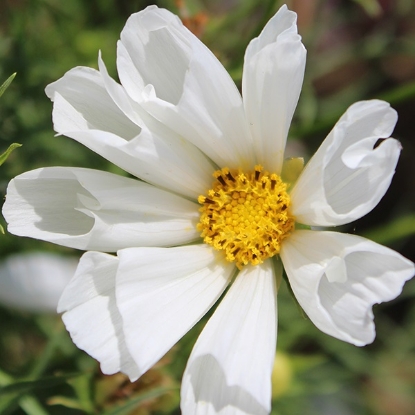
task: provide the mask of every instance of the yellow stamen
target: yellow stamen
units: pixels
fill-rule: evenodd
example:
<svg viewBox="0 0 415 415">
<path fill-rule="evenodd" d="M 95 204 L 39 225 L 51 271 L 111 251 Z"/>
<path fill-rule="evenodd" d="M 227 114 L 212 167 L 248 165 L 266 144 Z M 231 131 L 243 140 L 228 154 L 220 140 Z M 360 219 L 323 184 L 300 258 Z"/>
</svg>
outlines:
<svg viewBox="0 0 415 415">
<path fill-rule="evenodd" d="M 260 264 L 266 259 L 279 253 L 282 241 L 294 229 L 295 219 L 290 213 L 290 198 L 287 192 L 287 186 L 277 174 L 271 174 L 264 172 L 262 166 L 258 165 L 252 172 L 244 173 L 239 170 L 224 168 L 214 173 L 215 181 L 206 196 L 199 196 L 198 201 L 202 204 L 200 220 L 198 228 L 205 243 L 212 245 L 216 250 L 224 250 L 227 261 L 234 261 L 239 269 L 250 263 L 254 265 Z"/>
</svg>

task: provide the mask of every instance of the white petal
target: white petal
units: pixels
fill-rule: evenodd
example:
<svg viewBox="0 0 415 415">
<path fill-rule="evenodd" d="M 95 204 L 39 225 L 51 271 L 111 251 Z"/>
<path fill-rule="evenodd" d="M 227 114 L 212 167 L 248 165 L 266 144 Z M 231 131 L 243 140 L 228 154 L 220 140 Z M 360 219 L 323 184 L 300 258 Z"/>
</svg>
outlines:
<svg viewBox="0 0 415 415">
<path fill-rule="evenodd" d="M 271 408 L 271 374 L 274 360 L 276 344 L 276 277 L 270 259 L 262 264 L 254 267 L 246 266 L 240 273 L 200 335 L 189 358 L 182 382 L 182 399 L 181 406 L 183 415 L 200 414 L 219 414 L 223 415 L 244 414 L 268 414 Z"/>
<path fill-rule="evenodd" d="M 138 378 L 138 369 L 126 346 L 122 326 L 122 319 L 116 304 L 115 295 L 115 278 L 119 260 L 115 257 L 107 254 L 92 252 L 87 252 L 81 259 L 75 275 L 65 290 L 59 302 L 58 312 L 64 312 L 62 318 L 75 344 L 81 349 L 85 351 L 101 363 L 101 369 L 104 374 L 113 374 L 121 371 L 129 376 L 132 381 Z"/>
<path fill-rule="evenodd" d="M 191 32 L 186 29 L 178 18 L 166 10 L 157 8 L 153 6 L 131 16 L 128 20 L 121 34 L 121 40 L 118 45 L 117 65 L 120 79 L 127 92 L 151 114 L 181 136 L 198 147 L 219 166 L 250 168 L 255 164 L 248 124 L 245 116 L 241 96 L 229 75 L 213 54 Z"/>
<path fill-rule="evenodd" d="M 296 20 L 297 16 L 284 5 L 267 24 L 259 36 L 251 41 L 245 53 L 242 90 L 245 109 L 254 139 L 254 146 L 257 159 L 268 170 L 279 174 L 282 168 L 285 146 L 288 132 L 294 111 L 296 107 L 301 90 L 304 73 L 306 57 L 306 51 L 297 32 Z"/>
<path fill-rule="evenodd" d="M 150 183 L 195 199 L 210 187 L 212 179 L 212 173 L 215 169 L 212 164 L 196 147 L 182 139 L 143 111 L 141 107 L 130 98 L 123 88 L 109 77 L 103 62 L 99 59 L 100 72 L 89 68 L 75 68 L 67 73 L 60 79 L 46 88 L 46 93 L 54 103 L 53 112 L 54 129 L 58 132 L 74 139 L 130 173 Z"/>
<path fill-rule="evenodd" d="M 46 87 L 45 91 L 48 97 L 53 101 L 56 93 L 63 97 L 66 102 L 70 104 L 72 112 L 59 107 L 58 105 L 54 107 L 53 116 L 54 126 L 56 131 L 63 134 L 67 131 L 86 130 L 100 130 L 108 132 L 128 140 L 138 135 L 140 131 L 140 127 L 129 119 L 125 115 L 112 100 L 105 88 L 99 72 L 91 68 L 83 67 L 76 67 L 66 73 L 62 78 Z"/>
<path fill-rule="evenodd" d="M 298 301 L 315 325 L 324 332 L 335 337 L 359 346 L 373 342 L 375 335 L 372 308 L 374 304 L 392 300 L 400 294 L 404 283 L 414 275 L 414 264 L 396 252 L 390 249 L 358 236 L 333 232 L 298 230 L 285 240 L 280 253 L 292 289 Z"/>
<path fill-rule="evenodd" d="M 90 169 L 59 167 L 52 167 L 30 171 L 18 176 L 9 183 L 6 200 L 3 211 L 10 232 L 20 236 L 27 236 L 48 241 L 70 247 L 87 250 L 114 251 L 122 248 L 136 246 L 168 246 L 188 243 L 199 238 L 199 232 L 195 229 L 198 218 L 198 205 L 181 197 L 142 182 L 113 174 Z"/>
<path fill-rule="evenodd" d="M 351 106 L 341 118 L 305 168 L 293 189 L 291 193 L 292 211 L 297 221 L 308 225 L 323 226 L 335 226 L 351 222 L 363 216 L 369 212 L 376 206 L 387 190 L 393 177 L 402 145 L 396 140 L 391 138 L 384 140 L 377 148 L 373 148 L 378 139 L 389 137 L 392 132 L 397 120 L 397 114 L 386 102 L 375 100 L 358 102 Z"/>
<path fill-rule="evenodd" d="M 221 255 L 206 245 L 196 245 L 176 248 L 130 248 L 118 252 L 120 263 L 117 274 L 116 292 L 117 302 L 122 318 L 127 345 L 139 369 L 140 375 L 150 368 L 188 331 L 192 328 L 217 300 L 228 284 L 235 269 L 233 264 L 225 261 Z"/>
<path fill-rule="evenodd" d="M 10 256 L 0 264 L 0 302 L 5 305 L 10 307 L 37 312 L 56 312 L 59 297 L 75 272 L 77 261 L 73 258 L 66 257 L 56 254 L 42 252 L 33 252 L 29 253 L 15 254 Z"/>
</svg>

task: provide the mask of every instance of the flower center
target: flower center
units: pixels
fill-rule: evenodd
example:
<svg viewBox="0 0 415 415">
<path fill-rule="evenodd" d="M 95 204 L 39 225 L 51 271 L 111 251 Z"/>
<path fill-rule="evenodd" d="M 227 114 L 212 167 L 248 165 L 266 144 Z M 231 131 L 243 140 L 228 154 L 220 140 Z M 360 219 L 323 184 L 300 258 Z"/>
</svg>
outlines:
<svg viewBox="0 0 415 415">
<path fill-rule="evenodd" d="M 279 253 L 283 239 L 289 235 L 295 224 L 294 218 L 289 212 L 290 198 L 286 190 L 287 186 L 277 174 L 271 174 L 264 172 L 262 166 L 257 165 L 253 172 L 245 173 L 239 170 L 232 170 L 224 168 L 214 173 L 215 181 L 206 196 L 201 195 L 198 199 L 199 203 L 203 205 L 200 209 L 201 214 L 198 228 L 205 243 L 212 245 L 216 250 L 224 250 L 227 261 L 235 261 L 239 269 L 250 263 L 254 265 L 260 264 L 266 259 Z"/>
</svg>

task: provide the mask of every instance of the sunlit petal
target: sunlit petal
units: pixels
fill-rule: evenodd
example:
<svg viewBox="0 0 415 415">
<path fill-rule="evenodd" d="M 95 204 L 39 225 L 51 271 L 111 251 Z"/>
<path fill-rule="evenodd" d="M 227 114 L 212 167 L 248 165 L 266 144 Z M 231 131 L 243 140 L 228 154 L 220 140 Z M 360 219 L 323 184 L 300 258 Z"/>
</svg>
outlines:
<svg viewBox="0 0 415 415">
<path fill-rule="evenodd" d="M 208 246 L 204 245 L 171 248 L 132 248 L 119 251 L 120 264 L 117 273 L 116 292 L 117 302 L 123 321 L 124 332 L 129 350 L 139 368 L 140 374 L 144 373 L 162 357 L 178 340 L 192 328 L 217 300 L 227 286 L 235 269 L 234 265 L 224 260 Z"/>
<path fill-rule="evenodd" d="M 396 252 L 390 249 L 358 236 L 333 232 L 298 230 L 285 240 L 281 252 L 281 257 L 292 289 L 298 301 L 315 325 L 324 332 L 345 341 L 361 346 L 372 342 L 375 336 L 372 308 L 374 304 L 392 300 L 399 295 L 405 282 L 413 276 L 415 271 L 414 264 Z"/>
<path fill-rule="evenodd" d="M 78 67 L 67 72 L 63 77 L 46 88 L 46 93 L 54 103 L 53 112 L 54 127 L 57 132 L 76 140 L 128 172 L 148 182 L 195 199 L 209 184 L 213 164 L 193 145 L 185 141 L 171 130 L 157 121 L 143 110 L 138 104 L 129 97 L 124 88 L 109 77 L 101 57 L 99 61 L 100 72 L 89 68 Z"/>
<path fill-rule="evenodd" d="M 138 369 L 126 346 L 121 317 L 115 299 L 115 280 L 118 264 L 118 259 L 112 255 L 94 252 L 87 252 L 81 259 L 75 275 L 64 291 L 58 305 L 58 312 L 64 312 L 62 318 L 75 344 L 81 349 L 85 351 L 101 363 L 101 370 L 106 374 L 113 374 L 121 371 L 127 374 L 132 380 L 136 380 L 139 375 Z"/>
<path fill-rule="evenodd" d="M 182 383 L 182 398 L 181 407 L 183 415 L 200 414 L 253 414 L 264 415 L 269 413 L 271 401 L 271 377 L 276 345 L 276 277 L 270 259 L 261 265 L 244 267 L 198 338 L 187 364 Z"/>
<path fill-rule="evenodd" d="M 268 170 L 277 173 L 281 172 L 287 136 L 291 121 L 301 90 L 305 67 L 306 51 L 297 32 L 296 19 L 296 14 L 283 6 L 267 24 L 259 36 L 251 41 L 246 51 L 245 56 L 242 87 L 245 110 L 254 139 L 254 144 L 257 160 Z"/>
<path fill-rule="evenodd" d="M 306 166 L 291 193 L 292 205 L 292 212 L 298 221 L 307 225 L 322 226 L 333 226 L 351 222 L 365 215 L 375 207 L 383 196 L 390 185 L 400 153 L 401 145 L 397 140 L 390 138 L 384 140 L 379 146 L 374 147 L 379 138 L 388 138 L 392 132 L 397 120 L 397 113 L 385 102 L 376 100 L 359 102 L 352 105 L 338 122 L 311 160 Z"/>
<path fill-rule="evenodd" d="M 153 6 L 131 16 L 121 34 L 121 40 L 118 45 L 117 67 L 121 81 L 129 94 L 157 119 L 181 136 L 198 147 L 218 165 L 232 167 L 252 167 L 255 161 L 251 146 L 251 138 L 247 121 L 245 117 L 241 96 L 229 75 L 217 59 L 191 32 L 186 29 L 178 18 L 166 10 L 158 9 Z"/>
<path fill-rule="evenodd" d="M 141 246 L 169 246 L 192 242 L 200 237 L 196 227 L 198 216 L 198 205 L 181 197 L 142 182 L 109 173 L 88 169 L 64 167 L 51 167 L 26 172 L 12 180 L 8 187 L 7 198 L 3 208 L 3 213 L 9 225 L 8 230 L 13 234 L 40 239 L 75 248 L 113 252 L 124 247 Z"/>
</svg>

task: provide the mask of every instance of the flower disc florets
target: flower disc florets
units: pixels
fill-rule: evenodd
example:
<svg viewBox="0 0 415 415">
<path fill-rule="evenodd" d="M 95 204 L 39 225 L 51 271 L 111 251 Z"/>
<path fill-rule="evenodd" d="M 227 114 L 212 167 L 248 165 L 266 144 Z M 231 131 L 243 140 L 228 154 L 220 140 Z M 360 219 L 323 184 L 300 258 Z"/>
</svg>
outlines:
<svg viewBox="0 0 415 415">
<path fill-rule="evenodd" d="M 254 265 L 260 264 L 266 259 L 279 253 L 282 241 L 291 231 L 294 227 L 295 222 L 293 217 L 290 213 L 290 198 L 287 192 L 287 186 L 277 174 L 271 174 L 264 172 L 262 166 L 257 165 L 253 172 L 245 173 L 239 170 L 232 170 L 225 168 L 214 172 L 215 181 L 212 189 L 208 191 L 207 196 L 199 196 L 198 201 L 204 206 L 200 209 L 201 215 L 198 228 L 205 243 L 212 245 L 216 250 L 224 250 L 227 261 L 235 261 L 239 268 L 250 263 Z"/>
</svg>

